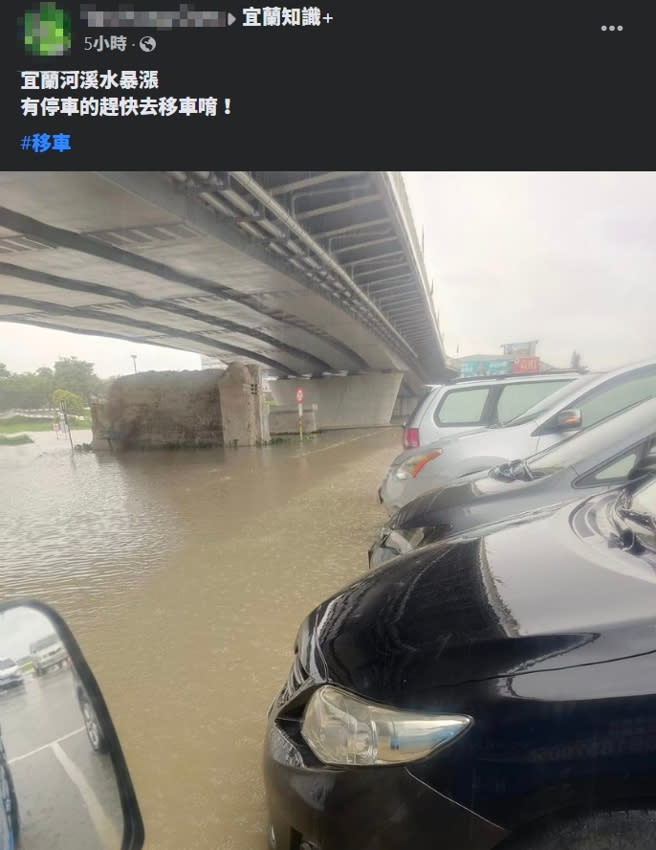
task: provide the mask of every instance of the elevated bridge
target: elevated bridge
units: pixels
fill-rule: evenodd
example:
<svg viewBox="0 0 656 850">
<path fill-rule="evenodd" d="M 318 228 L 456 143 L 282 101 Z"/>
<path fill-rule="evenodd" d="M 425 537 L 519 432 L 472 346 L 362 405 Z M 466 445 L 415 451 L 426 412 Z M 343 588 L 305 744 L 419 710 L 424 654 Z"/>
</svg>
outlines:
<svg viewBox="0 0 656 850">
<path fill-rule="evenodd" d="M 336 373 L 360 378 L 376 375 L 376 392 L 415 395 L 424 384 L 438 382 L 451 374 L 437 325 L 433 298 L 400 173 L 396 172 L 174 172 L 0 173 L 0 320 L 189 350 L 230 361 L 238 358 L 261 364 L 285 386 L 285 378 L 312 380 L 320 395 L 321 382 Z"/>
</svg>

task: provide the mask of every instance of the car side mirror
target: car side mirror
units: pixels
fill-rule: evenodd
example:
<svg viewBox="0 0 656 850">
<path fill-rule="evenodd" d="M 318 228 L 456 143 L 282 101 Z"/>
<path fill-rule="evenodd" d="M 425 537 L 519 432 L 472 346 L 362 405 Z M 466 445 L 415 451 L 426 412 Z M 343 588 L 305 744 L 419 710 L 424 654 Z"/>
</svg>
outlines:
<svg viewBox="0 0 656 850">
<path fill-rule="evenodd" d="M 27 849 L 47 846 L 51 850 L 68 850 L 79 847 L 88 850 L 140 850 L 144 842 L 144 828 L 131 779 L 112 720 L 97 683 L 71 631 L 55 611 L 36 600 L 21 600 L 0 605 L 0 849 L 19 847 Z"/>
<path fill-rule="evenodd" d="M 656 477 L 656 459 L 652 457 L 644 459 L 636 464 L 629 473 L 627 480 L 629 483 L 637 481 L 642 485 L 647 477 Z"/>
<path fill-rule="evenodd" d="M 555 428 L 558 430 L 567 430 L 581 427 L 583 419 L 581 410 L 577 409 L 569 409 L 561 411 L 556 417 L 555 422 Z"/>
</svg>

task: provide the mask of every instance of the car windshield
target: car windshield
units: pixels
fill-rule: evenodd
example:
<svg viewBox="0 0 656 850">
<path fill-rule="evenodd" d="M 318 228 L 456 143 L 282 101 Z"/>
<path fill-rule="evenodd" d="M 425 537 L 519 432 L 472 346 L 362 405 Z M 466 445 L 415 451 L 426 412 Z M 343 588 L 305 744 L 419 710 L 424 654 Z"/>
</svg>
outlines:
<svg viewBox="0 0 656 850">
<path fill-rule="evenodd" d="M 15 662 L 12 659 L 6 658 L 4 659 L 0 659 L 0 670 L 9 669 L 16 666 Z"/>
<path fill-rule="evenodd" d="M 522 424 L 537 418 L 549 412 L 560 405 L 560 403 L 569 401 L 573 390 L 577 390 L 581 391 L 594 381 L 598 379 L 600 373 L 591 373 L 583 377 L 576 379 L 527 410 L 519 416 L 505 422 L 501 427 L 510 427 Z"/>
<path fill-rule="evenodd" d="M 31 652 L 36 652 L 40 651 L 49 647 L 60 643 L 59 638 L 54 634 L 47 637 L 41 639 L 34 643 L 31 648 Z"/>
<path fill-rule="evenodd" d="M 651 400 L 637 404 L 623 413 L 609 417 L 587 430 L 578 432 L 562 442 L 528 459 L 527 463 L 531 472 L 536 475 L 543 476 L 565 468 L 576 466 L 588 460 L 594 460 L 597 454 L 607 449 L 612 454 L 617 446 L 621 447 L 622 441 L 628 435 L 630 440 L 635 433 L 635 440 L 640 439 L 642 429 L 656 427 L 656 400 Z"/>
</svg>

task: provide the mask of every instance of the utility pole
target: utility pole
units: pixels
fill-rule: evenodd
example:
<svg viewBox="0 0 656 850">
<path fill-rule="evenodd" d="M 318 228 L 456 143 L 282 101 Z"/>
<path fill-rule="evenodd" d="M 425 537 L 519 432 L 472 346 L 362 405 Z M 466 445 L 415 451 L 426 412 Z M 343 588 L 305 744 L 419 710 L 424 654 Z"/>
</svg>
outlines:
<svg viewBox="0 0 656 850">
<path fill-rule="evenodd" d="M 137 366 L 136 362 L 137 360 L 137 356 L 136 354 L 132 354 L 131 357 L 133 359 L 134 371 L 135 375 L 137 372 Z"/>
<path fill-rule="evenodd" d="M 63 399 L 60 403 L 60 407 L 63 417 L 64 424 L 69 437 L 70 444 L 71 446 L 71 450 L 74 451 L 74 447 L 72 439 L 72 436 L 68 419 L 66 403 Z"/>
</svg>

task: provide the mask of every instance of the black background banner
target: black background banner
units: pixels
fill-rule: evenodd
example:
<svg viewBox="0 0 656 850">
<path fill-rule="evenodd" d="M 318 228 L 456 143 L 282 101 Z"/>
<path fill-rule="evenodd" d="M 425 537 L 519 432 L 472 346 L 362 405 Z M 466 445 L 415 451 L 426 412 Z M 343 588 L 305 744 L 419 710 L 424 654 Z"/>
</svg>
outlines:
<svg viewBox="0 0 656 850">
<path fill-rule="evenodd" d="M 99 30 L 81 23 L 78 4 L 57 3 L 72 12 L 72 54 L 43 60 L 26 55 L 17 33 L 17 18 L 37 2 L 2 3 L 2 167 L 7 170 L 164 169 L 307 169 L 320 168 L 411 169 L 651 169 L 654 157 L 653 110 L 655 14 L 637 3 L 487 3 L 459 0 L 450 4 L 328 4 L 319 8 L 334 19 L 317 27 L 244 27 L 243 8 L 199 2 L 187 5 L 198 11 L 219 8 L 237 19 L 229 28 L 150 30 L 122 27 Z M 20 106 L 22 97 L 217 97 L 217 117 L 23 117 Z M 21 91 L 21 70 L 83 70 L 159 70 L 159 88 L 154 91 Z M 22 150 L 24 138 L 37 134 L 70 134 L 70 152 Z M 85 51 L 85 38 L 109 37 L 124 34 L 129 44 L 127 51 Z M 140 10 L 178 10 L 182 4 L 154 0 L 133 5 Z M 137 45 L 145 34 L 157 39 L 156 51 L 144 54 Z M 97 10 L 117 11 L 120 3 L 97 0 Z M 225 98 L 229 98 L 230 115 L 225 115 Z"/>
</svg>

